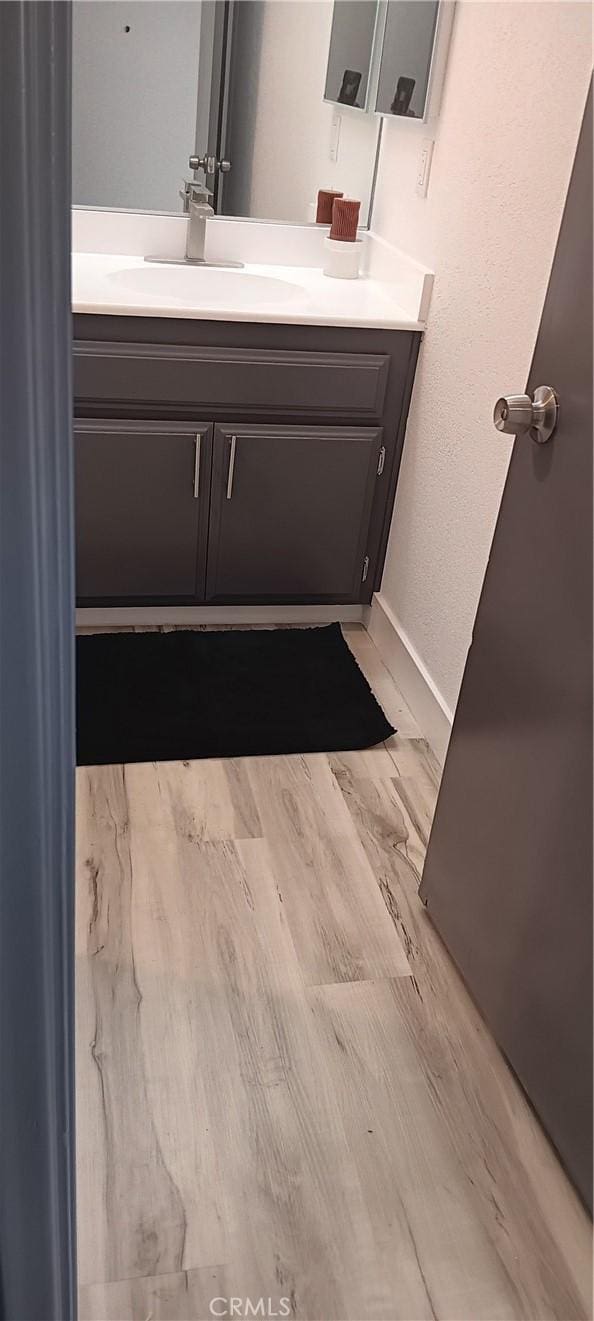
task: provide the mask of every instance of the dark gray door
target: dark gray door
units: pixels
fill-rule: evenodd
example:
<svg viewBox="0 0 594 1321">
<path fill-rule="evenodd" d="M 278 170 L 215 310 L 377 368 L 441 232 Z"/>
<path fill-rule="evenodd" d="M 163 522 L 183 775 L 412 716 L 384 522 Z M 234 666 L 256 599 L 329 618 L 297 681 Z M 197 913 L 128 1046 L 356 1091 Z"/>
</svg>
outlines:
<svg viewBox="0 0 594 1321">
<path fill-rule="evenodd" d="M 560 400 L 559 423 L 554 437 L 542 446 L 522 434 L 516 440 L 449 748 L 421 889 L 430 913 L 583 1196 L 591 1206 L 592 1166 L 592 123 L 591 95 L 582 131 L 527 390 L 543 385 L 554 387 Z M 519 389 L 521 381 L 501 385 Z"/>
<path fill-rule="evenodd" d="M 74 1096 L 74 563 L 71 414 L 72 410 L 70 279 L 70 4 L 26 0 L 0 5 L 0 633 L 0 1312 L 4 1321 L 71 1321 L 76 1315 Z"/>
<path fill-rule="evenodd" d="M 168 598 L 203 599 L 211 461 L 211 428 L 205 424 L 79 420 L 75 424 L 77 598 L 80 602 L 94 600 L 124 600 Z"/>
<path fill-rule="evenodd" d="M 208 601 L 356 601 L 365 594 L 365 563 L 366 545 L 382 432 L 376 428 L 243 426 L 215 428 L 210 534 L 208 551 L 207 596 Z"/>
</svg>

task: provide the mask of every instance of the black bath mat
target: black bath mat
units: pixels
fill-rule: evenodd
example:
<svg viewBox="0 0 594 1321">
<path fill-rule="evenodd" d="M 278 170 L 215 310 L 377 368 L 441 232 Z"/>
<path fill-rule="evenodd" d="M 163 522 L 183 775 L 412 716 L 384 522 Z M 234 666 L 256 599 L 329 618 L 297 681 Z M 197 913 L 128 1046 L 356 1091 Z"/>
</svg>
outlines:
<svg viewBox="0 0 594 1321">
<path fill-rule="evenodd" d="M 359 749 L 375 745 L 394 732 L 374 697 L 344 639 L 338 623 L 319 628 L 156 632 L 85 635 L 77 638 L 77 762 L 81 765 Z"/>
</svg>

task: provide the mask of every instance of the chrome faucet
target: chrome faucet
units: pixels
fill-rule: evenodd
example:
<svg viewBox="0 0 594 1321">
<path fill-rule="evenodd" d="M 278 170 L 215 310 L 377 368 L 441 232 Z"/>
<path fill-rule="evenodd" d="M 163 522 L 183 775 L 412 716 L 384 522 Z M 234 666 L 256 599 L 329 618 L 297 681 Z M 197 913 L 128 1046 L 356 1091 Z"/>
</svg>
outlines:
<svg viewBox="0 0 594 1321">
<path fill-rule="evenodd" d="M 184 212 L 188 217 L 187 225 L 185 258 L 174 258 L 155 256 L 146 256 L 144 261 L 165 264 L 189 264 L 197 266 L 225 268 L 243 268 L 244 262 L 228 260 L 215 261 L 207 260 L 205 254 L 207 220 L 215 214 L 209 200 L 212 195 L 206 185 L 195 180 L 185 180 L 180 195 L 182 199 Z M 194 158 L 190 158 L 191 165 Z"/>
<path fill-rule="evenodd" d="M 180 194 L 184 202 L 184 210 L 188 215 L 185 258 L 187 262 L 204 265 L 206 264 L 205 254 L 206 224 L 208 218 L 214 215 L 214 211 L 208 200 L 212 195 L 205 185 L 194 181 L 185 181 L 183 190 Z"/>
</svg>

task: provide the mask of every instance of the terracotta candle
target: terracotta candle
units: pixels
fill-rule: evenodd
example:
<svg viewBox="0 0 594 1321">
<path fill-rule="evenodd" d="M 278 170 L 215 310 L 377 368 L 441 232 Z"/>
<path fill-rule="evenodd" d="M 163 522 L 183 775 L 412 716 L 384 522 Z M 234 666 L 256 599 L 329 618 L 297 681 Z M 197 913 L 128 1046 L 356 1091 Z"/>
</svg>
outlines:
<svg viewBox="0 0 594 1321">
<path fill-rule="evenodd" d="M 338 191 L 322 189 L 318 191 L 317 204 L 316 223 L 327 224 L 331 224 L 332 220 L 332 210 L 335 199 L 343 197 L 343 193 Z"/>
<path fill-rule="evenodd" d="M 334 200 L 332 212 L 332 224 L 330 234 L 330 239 L 347 242 L 352 242 L 356 241 L 361 201 L 342 197 Z"/>
</svg>

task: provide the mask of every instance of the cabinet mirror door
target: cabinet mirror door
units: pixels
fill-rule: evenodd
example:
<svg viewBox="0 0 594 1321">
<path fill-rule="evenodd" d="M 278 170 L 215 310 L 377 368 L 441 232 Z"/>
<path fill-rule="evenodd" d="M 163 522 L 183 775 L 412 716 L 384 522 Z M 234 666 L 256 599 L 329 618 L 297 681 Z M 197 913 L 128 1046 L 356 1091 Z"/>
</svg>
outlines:
<svg viewBox="0 0 594 1321">
<path fill-rule="evenodd" d="M 335 0 L 334 6 L 324 96 L 326 100 L 364 110 L 367 106 L 378 5 L 372 0 Z"/>
<path fill-rule="evenodd" d="M 118 601 L 131 603 L 146 600 L 203 600 L 212 443 L 209 425 L 140 421 L 76 420 L 74 427 L 75 443 L 77 600 L 81 603 Z"/>
<path fill-rule="evenodd" d="M 436 0 L 388 0 L 385 12 L 385 23 L 381 53 L 376 109 L 380 114 L 423 120 L 426 116 L 427 99 L 440 5 Z"/>
<path fill-rule="evenodd" d="M 382 434 L 379 428 L 246 426 L 237 428 L 217 426 L 215 436 L 207 578 L 207 600 L 214 602 L 352 602 L 368 598 L 370 585 L 365 572 L 366 544 Z"/>
</svg>

